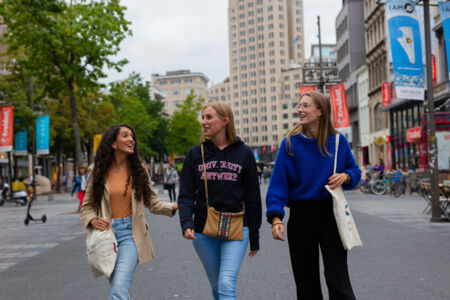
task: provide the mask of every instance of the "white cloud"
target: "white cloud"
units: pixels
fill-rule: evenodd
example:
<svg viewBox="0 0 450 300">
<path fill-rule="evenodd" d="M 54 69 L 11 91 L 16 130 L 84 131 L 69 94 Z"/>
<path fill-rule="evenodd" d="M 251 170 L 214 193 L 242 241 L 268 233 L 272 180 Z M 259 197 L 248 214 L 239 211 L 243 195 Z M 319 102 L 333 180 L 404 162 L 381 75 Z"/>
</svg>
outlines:
<svg viewBox="0 0 450 300">
<path fill-rule="evenodd" d="M 132 22 L 131 27 L 133 35 L 125 39 L 121 44 L 121 51 L 117 58 L 126 58 L 130 61 L 123 69 L 122 73 L 107 70 L 108 77 L 105 82 L 124 79 L 133 71 L 140 73 L 145 80 L 150 80 L 153 73 L 163 74 L 169 70 L 188 69 L 194 72 L 201 72 L 210 78 L 210 83 L 218 83 L 224 80 L 229 74 L 228 51 L 227 0 L 168 0 L 164 1 L 152 0 L 123 0 L 121 4 L 127 7 L 126 18 Z M 305 51 L 308 56 L 311 43 L 317 43 L 317 15 L 321 16 L 322 43 L 335 43 L 335 19 L 341 7 L 341 2 L 329 0 L 304 0 Z"/>
</svg>

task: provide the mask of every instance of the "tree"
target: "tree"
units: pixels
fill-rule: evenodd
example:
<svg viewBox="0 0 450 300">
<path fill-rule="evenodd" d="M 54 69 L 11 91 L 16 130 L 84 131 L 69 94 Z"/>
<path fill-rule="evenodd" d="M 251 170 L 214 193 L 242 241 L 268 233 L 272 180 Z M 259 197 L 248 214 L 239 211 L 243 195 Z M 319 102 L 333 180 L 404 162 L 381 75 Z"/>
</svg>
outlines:
<svg viewBox="0 0 450 300">
<path fill-rule="evenodd" d="M 198 115 L 201 110 L 204 100 L 203 98 L 198 98 L 192 91 L 183 102 L 177 106 L 177 108 L 174 113 L 169 122 L 169 134 L 167 146 L 168 151 L 172 153 L 176 153 L 184 156 L 191 147 L 199 142 L 202 131 L 201 124 L 198 119 Z"/>
<path fill-rule="evenodd" d="M 124 17 L 124 7 L 120 5 L 119 0 L 90 1 L 86 0 L 71 0 L 69 5 L 66 0 L 48 0 L 44 1 L 32 0 L 3 0 L 0 4 L 0 15 L 7 26 L 5 35 L 9 53 L 23 54 L 17 57 L 19 63 L 41 82 L 51 98 L 58 99 L 62 96 L 69 97 L 71 117 L 75 144 L 75 158 L 77 166 L 81 157 L 81 145 L 76 93 L 76 87 L 80 90 L 80 95 L 86 95 L 88 91 L 98 86 L 98 80 L 106 76 L 103 71 L 104 67 L 113 68 L 120 71 L 126 60 L 112 61 L 111 57 L 118 53 L 120 42 L 132 32 L 128 29 L 129 23 Z"/>
</svg>

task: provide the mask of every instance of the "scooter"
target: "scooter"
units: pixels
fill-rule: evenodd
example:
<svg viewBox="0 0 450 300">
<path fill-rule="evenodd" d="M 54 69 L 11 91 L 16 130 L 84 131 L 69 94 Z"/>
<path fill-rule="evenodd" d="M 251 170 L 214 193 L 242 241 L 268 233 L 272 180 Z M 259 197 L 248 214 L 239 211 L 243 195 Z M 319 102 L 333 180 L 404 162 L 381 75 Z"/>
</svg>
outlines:
<svg viewBox="0 0 450 300">
<path fill-rule="evenodd" d="M 6 202 L 14 202 L 18 205 L 24 206 L 28 203 L 29 199 L 29 197 L 26 191 L 24 190 L 13 191 L 12 194 L 12 199 L 10 199 L 8 193 L 9 189 L 9 185 L 7 183 L 3 183 L 3 188 L 0 194 L 0 206 L 1 206 Z"/>
</svg>

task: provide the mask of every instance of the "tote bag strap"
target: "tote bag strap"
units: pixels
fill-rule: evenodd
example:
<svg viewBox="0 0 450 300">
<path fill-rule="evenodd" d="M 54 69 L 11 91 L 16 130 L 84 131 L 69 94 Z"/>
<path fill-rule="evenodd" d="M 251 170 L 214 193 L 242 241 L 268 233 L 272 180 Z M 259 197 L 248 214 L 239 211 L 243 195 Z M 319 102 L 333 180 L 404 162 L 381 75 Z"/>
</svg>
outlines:
<svg viewBox="0 0 450 300">
<path fill-rule="evenodd" d="M 204 153 L 204 149 L 203 144 L 201 144 L 201 148 L 202 160 L 203 168 L 204 178 L 205 192 L 207 203 L 208 207 L 209 205 L 208 192 L 207 183 L 206 170 L 205 166 Z"/>
<path fill-rule="evenodd" d="M 335 154 L 334 165 L 334 169 L 333 174 L 337 173 L 336 172 L 337 160 L 338 153 L 339 141 L 340 134 L 338 132 L 336 135 L 336 141 Z"/>
</svg>

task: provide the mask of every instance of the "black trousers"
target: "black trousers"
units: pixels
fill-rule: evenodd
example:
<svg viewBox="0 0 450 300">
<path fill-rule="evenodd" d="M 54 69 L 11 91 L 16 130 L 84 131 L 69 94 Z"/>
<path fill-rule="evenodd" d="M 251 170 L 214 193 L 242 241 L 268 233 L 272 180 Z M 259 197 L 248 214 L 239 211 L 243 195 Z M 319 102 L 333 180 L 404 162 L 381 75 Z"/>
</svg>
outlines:
<svg viewBox="0 0 450 300">
<path fill-rule="evenodd" d="M 176 185 L 175 183 L 173 184 L 169 184 L 170 187 L 168 191 L 170 200 L 170 202 L 175 202 L 177 201 L 176 194 Z"/>
<path fill-rule="evenodd" d="M 339 299 L 355 299 L 348 272 L 347 261 L 347 252 L 343 247 L 337 228 L 333 212 L 332 205 L 318 201 L 302 201 L 294 205 L 290 211 L 290 216 L 287 227 L 287 232 L 291 261 L 297 289 L 297 299 L 318 300 L 323 299 L 320 281 L 319 254 L 319 245 L 321 250 L 324 266 L 324 272 L 330 300 Z"/>
</svg>

